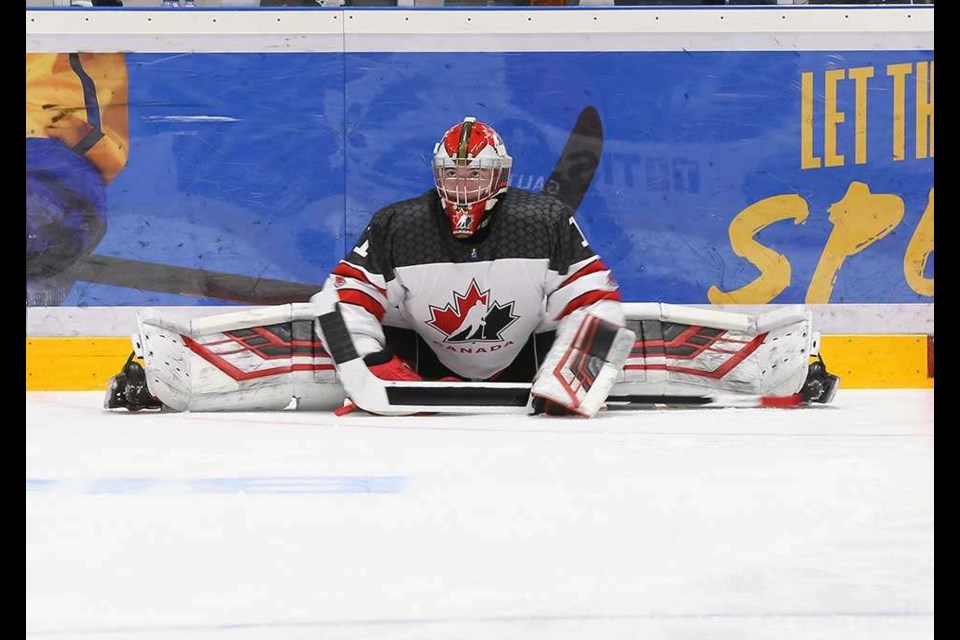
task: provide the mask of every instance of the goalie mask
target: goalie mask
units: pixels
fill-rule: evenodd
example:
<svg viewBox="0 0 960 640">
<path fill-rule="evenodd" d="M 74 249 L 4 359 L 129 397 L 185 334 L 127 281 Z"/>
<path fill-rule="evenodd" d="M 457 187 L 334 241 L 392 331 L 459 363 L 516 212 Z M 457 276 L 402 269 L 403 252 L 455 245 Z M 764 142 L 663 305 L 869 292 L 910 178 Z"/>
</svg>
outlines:
<svg viewBox="0 0 960 640">
<path fill-rule="evenodd" d="M 478 121 L 473 117 L 466 117 L 464 121 L 447 130 L 434 149 L 433 168 L 436 187 L 446 214 L 449 218 L 453 235 L 458 238 L 468 238 L 488 223 L 488 212 L 495 206 L 499 197 L 506 192 L 512 159 L 508 154 L 502 139 L 492 127 Z"/>
</svg>

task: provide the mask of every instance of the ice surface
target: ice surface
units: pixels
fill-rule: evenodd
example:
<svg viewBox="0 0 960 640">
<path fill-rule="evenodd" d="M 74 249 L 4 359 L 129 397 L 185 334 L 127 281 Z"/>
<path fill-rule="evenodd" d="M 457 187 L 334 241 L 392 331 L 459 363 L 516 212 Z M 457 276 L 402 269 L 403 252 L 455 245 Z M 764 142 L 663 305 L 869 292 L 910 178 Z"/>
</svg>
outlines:
<svg viewBox="0 0 960 640">
<path fill-rule="evenodd" d="M 934 637 L 934 444 L 933 391 L 839 391 L 835 405 L 803 409 L 658 409 L 606 412 L 594 420 L 506 416 L 439 416 L 384 418 L 355 413 L 341 418 L 326 413 L 134 414 L 104 412 L 101 393 L 26 393 L 26 637 L 100 639 L 402 638 L 509 639 L 909 640 Z"/>
</svg>

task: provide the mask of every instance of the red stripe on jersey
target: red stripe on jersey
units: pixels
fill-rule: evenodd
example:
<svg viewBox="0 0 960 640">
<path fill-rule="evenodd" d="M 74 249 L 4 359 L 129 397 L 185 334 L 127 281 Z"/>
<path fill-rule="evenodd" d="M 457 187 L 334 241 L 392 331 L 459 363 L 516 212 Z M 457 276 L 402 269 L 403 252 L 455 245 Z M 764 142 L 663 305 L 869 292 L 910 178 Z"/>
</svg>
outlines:
<svg viewBox="0 0 960 640">
<path fill-rule="evenodd" d="M 559 288 L 564 287 L 584 276 L 598 272 L 608 270 L 608 268 L 602 261 L 598 259 L 586 265 L 571 275 L 561 284 Z"/>
<path fill-rule="evenodd" d="M 595 290 L 579 295 L 568 303 L 557 317 L 558 321 L 578 309 L 602 300 L 610 300 L 621 301 L 621 297 L 618 291 Z"/>
<path fill-rule="evenodd" d="M 372 283 L 362 271 L 342 261 L 331 271 L 331 275 L 339 275 L 347 278 L 351 278 L 373 287 L 382 294 L 386 295 L 386 290 Z"/>
<path fill-rule="evenodd" d="M 344 303 L 360 306 L 375 316 L 380 322 L 385 314 L 385 308 L 370 295 L 358 290 L 347 289 L 337 291 L 339 300 Z"/>
</svg>

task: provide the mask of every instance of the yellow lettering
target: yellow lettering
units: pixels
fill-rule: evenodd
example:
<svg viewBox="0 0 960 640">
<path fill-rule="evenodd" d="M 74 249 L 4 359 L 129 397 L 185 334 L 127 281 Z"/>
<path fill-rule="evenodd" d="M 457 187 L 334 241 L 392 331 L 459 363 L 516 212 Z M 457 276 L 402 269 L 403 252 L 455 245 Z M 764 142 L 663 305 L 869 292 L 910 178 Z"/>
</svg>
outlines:
<svg viewBox="0 0 960 640">
<path fill-rule="evenodd" d="M 736 255 L 746 259 L 760 270 L 761 275 L 747 285 L 730 292 L 724 292 L 714 285 L 710 287 L 707 295 L 711 304 L 767 304 L 789 286 L 791 278 L 791 267 L 787 257 L 761 244 L 752 237 L 776 221 L 792 219 L 796 225 L 805 222 L 809 214 L 808 204 L 797 194 L 768 197 L 745 208 L 732 220 L 728 230 L 731 247 Z"/>
<path fill-rule="evenodd" d="M 902 63 L 900 64 L 892 64 L 887 66 L 887 75 L 894 78 L 893 102 L 893 159 L 900 161 L 905 159 L 905 78 L 912 70 L 912 63 Z"/>
<path fill-rule="evenodd" d="M 815 75 L 811 72 L 803 72 L 801 78 L 801 169 L 817 168 L 821 167 L 821 160 L 819 156 L 814 155 L 814 132 L 813 128 L 814 114 L 813 99 L 814 93 L 813 80 Z"/>
<path fill-rule="evenodd" d="M 855 164 L 865 164 L 867 160 L 867 89 L 868 79 L 874 76 L 874 67 L 858 67 L 849 69 L 849 77 L 855 81 Z"/>
<path fill-rule="evenodd" d="M 916 68 L 916 149 L 915 158 L 920 159 L 934 156 L 934 149 L 933 145 L 934 133 L 934 61 L 928 62 L 918 62 Z"/>
<path fill-rule="evenodd" d="M 839 271 L 847 257 L 854 255 L 890 233 L 902 219 L 904 211 L 904 202 L 899 196 L 888 194 L 872 194 L 865 183 L 853 181 L 843 198 L 829 207 L 829 220 L 834 225 L 810 283 L 805 300 L 807 304 L 828 303 Z"/>
<path fill-rule="evenodd" d="M 929 191 L 928 202 L 920 221 L 908 245 L 904 258 L 904 272 L 908 285 L 918 294 L 932 297 L 934 293 L 934 278 L 925 278 L 924 273 L 930 254 L 934 249 L 934 188 Z"/>
<path fill-rule="evenodd" d="M 845 70 L 826 70 L 825 75 L 825 81 L 824 150 L 824 166 L 843 166 L 845 158 L 836 152 L 836 127 L 845 121 L 845 114 L 837 109 L 837 82 L 845 78 Z"/>
</svg>

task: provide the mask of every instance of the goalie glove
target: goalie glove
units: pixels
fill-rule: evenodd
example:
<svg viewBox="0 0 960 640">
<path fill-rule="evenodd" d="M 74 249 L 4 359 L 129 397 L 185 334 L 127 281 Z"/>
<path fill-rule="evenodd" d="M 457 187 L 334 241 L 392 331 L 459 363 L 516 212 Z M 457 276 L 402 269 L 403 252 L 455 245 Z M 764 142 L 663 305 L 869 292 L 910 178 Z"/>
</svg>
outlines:
<svg viewBox="0 0 960 640">
<path fill-rule="evenodd" d="M 592 314 L 581 316 L 571 316 L 559 326 L 555 340 L 543 363 L 531 388 L 534 412 L 555 415 L 571 413 L 592 417 L 598 412 L 618 378 L 636 339 L 632 331 L 606 321 Z"/>
</svg>

